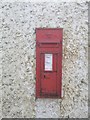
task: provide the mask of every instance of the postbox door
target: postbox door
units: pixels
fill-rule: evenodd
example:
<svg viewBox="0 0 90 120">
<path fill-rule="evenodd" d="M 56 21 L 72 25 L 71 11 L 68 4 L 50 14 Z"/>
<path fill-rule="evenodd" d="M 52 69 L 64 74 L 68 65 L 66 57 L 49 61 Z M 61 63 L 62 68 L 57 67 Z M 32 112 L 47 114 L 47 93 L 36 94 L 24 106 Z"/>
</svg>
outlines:
<svg viewBox="0 0 90 120">
<path fill-rule="evenodd" d="M 49 95 L 49 96 L 53 95 L 57 95 L 57 62 L 58 64 L 57 60 L 58 61 L 57 57 L 58 59 L 58 54 L 56 53 L 51 54 L 53 53 L 42 53 L 41 56 L 41 90 L 40 90 L 42 95 Z"/>
</svg>

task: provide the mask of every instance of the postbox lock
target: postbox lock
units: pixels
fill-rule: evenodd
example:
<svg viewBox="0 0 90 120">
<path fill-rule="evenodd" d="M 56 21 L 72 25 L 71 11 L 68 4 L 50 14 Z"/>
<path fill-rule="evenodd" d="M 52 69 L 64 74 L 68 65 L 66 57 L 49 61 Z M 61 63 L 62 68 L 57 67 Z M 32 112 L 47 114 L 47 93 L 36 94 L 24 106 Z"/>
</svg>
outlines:
<svg viewBox="0 0 90 120">
<path fill-rule="evenodd" d="M 44 77 L 45 79 L 45 74 Z"/>
</svg>

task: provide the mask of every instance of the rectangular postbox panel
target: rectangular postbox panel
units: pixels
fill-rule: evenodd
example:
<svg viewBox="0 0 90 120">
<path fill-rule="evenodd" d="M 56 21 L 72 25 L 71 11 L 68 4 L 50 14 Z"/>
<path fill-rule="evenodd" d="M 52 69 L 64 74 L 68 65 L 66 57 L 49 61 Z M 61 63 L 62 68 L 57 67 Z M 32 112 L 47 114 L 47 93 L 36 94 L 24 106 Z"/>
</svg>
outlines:
<svg viewBox="0 0 90 120">
<path fill-rule="evenodd" d="M 62 88 L 62 41 L 63 29 L 61 28 L 37 28 L 36 31 L 36 98 L 61 98 Z"/>
</svg>

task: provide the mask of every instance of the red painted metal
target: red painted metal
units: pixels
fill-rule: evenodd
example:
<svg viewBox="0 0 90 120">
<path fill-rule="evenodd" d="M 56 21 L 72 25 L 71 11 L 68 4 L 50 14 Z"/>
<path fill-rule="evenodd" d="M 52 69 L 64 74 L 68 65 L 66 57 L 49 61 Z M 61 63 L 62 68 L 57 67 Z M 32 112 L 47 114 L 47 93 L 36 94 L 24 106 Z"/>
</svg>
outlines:
<svg viewBox="0 0 90 120">
<path fill-rule="evenodd" d="M 36 28 L 36 98 L 61 98 L 62 88 L 62 45 L 63 29 L 61 28 Z"/>
</svg>

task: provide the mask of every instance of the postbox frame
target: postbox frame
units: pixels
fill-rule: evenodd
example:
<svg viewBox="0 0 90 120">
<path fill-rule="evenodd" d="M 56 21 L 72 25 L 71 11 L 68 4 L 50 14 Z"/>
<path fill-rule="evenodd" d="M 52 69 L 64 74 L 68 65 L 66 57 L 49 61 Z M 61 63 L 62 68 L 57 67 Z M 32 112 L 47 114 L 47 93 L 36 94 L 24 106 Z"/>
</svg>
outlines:
<svg viewBox="0 0 90 120">
<path fill-rule="evenodd" d="M 62 98 L 62 45 L 63 33 L 63 29 L 61 28 L 36 28 L 36 98 Z M 54 54 L 58 54 L 58 61 L 57 61 L 58 63 L 57 72 L 58 70 L 57 75 L 58 73 L 57 78 L 58 94 L 59 95 L 53 95 L 55 94 L 49 95 L 42 95 L 40 91 L 41 91 L 41 69 L 40 65 L 41 67 L 41 61 L 40 63 L 41 58 L 41 54 L 47 54 L 45 53 L 49 54 L 50 54 L 50 53 L 54 55 Z M 53 33 L 53 34 L 55 34 L 54 32 L 57 32 L 58 30 L 58 33 L 56 37 L 57 37 L 57 43 L 54 39 L 53 41 L 45 41 L 44 35 L 42 35 L 40 39 L 39 39 L 40 35 L 39 31 L 40 32 L 41 30 L 42 34 L 45 30 L 46 34 L 47 34 L 48 31 L 54 31 Z M 50 36 L 50 32 L 47 36 L 49 36 L 48 40 L 49 40 L 50 37 L 52 38 L 52 32 L 51 32 L 51 36 Z M 41 41 L 38 41 L 40 40 L 41 38 Z M 60 59 L 60 63 L 59 61 Z M 55 39 L 55 36 L 54 37 Z"/>
</svg>

